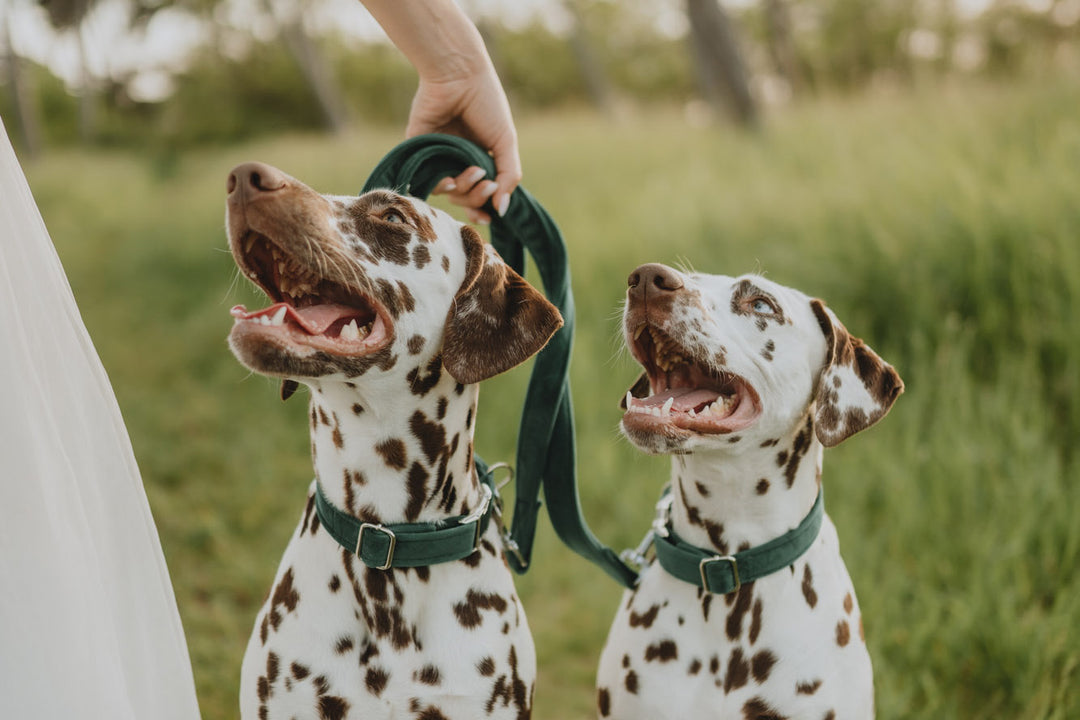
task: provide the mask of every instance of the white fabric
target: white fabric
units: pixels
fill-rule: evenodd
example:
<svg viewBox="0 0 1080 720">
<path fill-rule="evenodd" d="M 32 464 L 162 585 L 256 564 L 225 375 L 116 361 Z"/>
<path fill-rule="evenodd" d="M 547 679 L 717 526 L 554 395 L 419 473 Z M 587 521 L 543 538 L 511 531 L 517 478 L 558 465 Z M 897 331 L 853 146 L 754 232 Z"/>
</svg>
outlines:
<svg viewBox="0 0 1080 720">
<path fill-rule="evenodd" d="M 3 127 L 0 122 L 0 509 L 0 719 L 194 720 L 199 717 L 189 657 L 165 562 L 127 434 L 108 379 L 82 322 L 67 280 Z"/>
</svg>

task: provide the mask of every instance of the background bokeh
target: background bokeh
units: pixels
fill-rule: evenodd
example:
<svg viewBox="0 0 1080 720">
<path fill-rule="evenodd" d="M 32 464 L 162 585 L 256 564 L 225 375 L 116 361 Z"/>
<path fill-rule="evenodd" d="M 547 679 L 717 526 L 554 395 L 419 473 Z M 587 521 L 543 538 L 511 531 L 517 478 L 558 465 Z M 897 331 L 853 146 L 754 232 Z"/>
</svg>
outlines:
<svg viewBox="0 0 1080 720">
<path fill-rule="evenodd" d="M 666 460 L 641 456 L 617 435 L 618 401 L 638 373 L 618 340 L 618 314 L 628 272 L 641 262 L 660 261 L 728 275 L 756 271 L 825 299 L 847 326 L 899 369 L 908 388 L 884 422 L 825 454 L 829 505 L 862 606 L 881 718 L 1080 718 L 1080 487 L 1076 447 L 1080 418 L 1080 1 L 747 0 L 462 2 L 481 28 L 516 111 L 526 185 L 559 222 L 569 242 L 578 314 L 572 373 L 582 500 L 593 531 L 615 548 L 637 544 L 667 472 Z M 302 506 L 311 474 L 303 394 L 282 405 L 273 382 L 243 371 L 225 347 L 232 304 L 258 302 L 226 252 L 223 217 L 226 173 L 241 160 L 268 161 L 325 193 L 356 193 L 376 162 L 401 139 L 416 76 L 356 5 L 334 1 L 146 0 L 8 0 L 0 6 L 0 109 L 124 412 L 172 575 L 206 720 L 235 717 L 240 659 L 255 616 Z M 621 591 L 608 577 L 561 546 L 544 521 L 532 570 L 518 581 L 541 661 L 534 716 L 542 720 L 593 717 L 595 664 Z M 476 446 L 488 461 L 511 460 L 527 368 L 485 383 Z"/>
</svg>

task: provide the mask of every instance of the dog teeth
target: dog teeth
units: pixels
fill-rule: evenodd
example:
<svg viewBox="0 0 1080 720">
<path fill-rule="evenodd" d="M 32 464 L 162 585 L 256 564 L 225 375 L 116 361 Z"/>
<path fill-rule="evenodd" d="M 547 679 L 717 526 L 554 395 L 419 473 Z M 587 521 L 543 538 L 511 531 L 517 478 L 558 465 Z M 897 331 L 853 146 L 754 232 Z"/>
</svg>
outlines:
<svg viewBox="0 0 1080 720">
<path fill-rule="evenodd" d="M 340 334 L 341 339 L 352 341 L 360 339 L 360 335 L 355 318 L 342 328 Z"/>
<path fill-rule="evenodd" d="M 631 393 L 632 392 L 628 390 L 626 394 L 625 402 L 627 411 L 632 410 L 633 404 L 633 398 Z"/>
<path fill-rule="evenodd" d="M 673 405 L 674 399 L 673 397 L 669 397 L 662 407 L 661 412 L 661 416 L 667 417 L 670 416 L 670 412 Z"/>
<path fill-rule="evenodd" d="M 271 318 L 270 324 L 274 326 L 280 326 L 284 324 L 284 319 L 287 313 L 286 307 L 282 306 L 275 313 Z"/>
<path fill-rule="evenodd" d="M 696 411 L 692 408 L 690 408 L 687 414 L 690 418 L 694 418 L 698 417 Z"/>
</svg>

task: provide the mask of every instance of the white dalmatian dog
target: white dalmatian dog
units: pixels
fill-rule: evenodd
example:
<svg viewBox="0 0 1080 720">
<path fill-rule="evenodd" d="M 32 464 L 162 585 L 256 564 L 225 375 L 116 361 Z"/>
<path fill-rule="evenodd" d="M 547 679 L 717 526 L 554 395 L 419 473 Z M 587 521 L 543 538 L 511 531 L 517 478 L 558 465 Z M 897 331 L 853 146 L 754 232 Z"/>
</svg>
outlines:
<svg viewBox="0 0 1080 720">
<path fill-rule="evenodd" d="M 882 418 L 904 388 L 898 373 L 844 327 L 820 301 L 755 275 L 733 277 L 681 272 L 661 264 L 647 264 L 631 273 L 623 321 L 626 344 L 645 372 L 627 396 L 620 430 L 645 453 L 672 455 L 670 527 L 674 534 L 715 558 L 725 558 L 762 545 L 799 527 L 815 505 L 822 482 L 822 451 Z M 844 720 L 874 717 L 872 670 L 852 581 L 841 558 L 835 526 L 825 515 L 810 547 L 789 565 L 723 595 L 673 576 L 654 559 L 646 565 L 636 588 L 625 592 L 600 659 L 597 684 L 599 717 L 651 720 L 692 718 Z"/>
<path fill-rule="evenodd" d="M 472 462 L 479 381 L 519 364 L 540 349 L 563 322 L 556 309 L 501 260 L 473 229 L 417 199 L 378 189 L 356 197 L 323 195 L 269 165 L 249 163 L 236 167 L 228 177 L 227 228 L 231 252 L 241 271 L 267 294 L 273 304 L 256 312 L 237 305 L 228 344 L 241 363 L 255 372 L 282 379 L 283 399 L 303 384 L 309 388 L 311 449 L 316 479 L 251 636 L 241 668 L 241 716 L 250 720 L 359 719 L 465 720 L 530 717 L 536 668 L 534 645 L 503 554 L 497 523 L 490 522 L 465 559 L 417 567 L 375 569 L 333 540 L 316 510 L 316 483 L 333 506 L 370 526 L 403 523 L 438 523 L 480 511 L 487 499 Z"/>
</svg>

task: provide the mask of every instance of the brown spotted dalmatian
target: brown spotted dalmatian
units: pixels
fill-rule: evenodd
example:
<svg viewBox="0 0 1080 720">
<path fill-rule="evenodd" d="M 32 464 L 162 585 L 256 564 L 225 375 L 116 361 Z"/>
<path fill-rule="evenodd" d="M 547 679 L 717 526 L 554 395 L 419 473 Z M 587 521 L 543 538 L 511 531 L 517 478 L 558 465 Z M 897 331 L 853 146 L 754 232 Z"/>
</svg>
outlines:
<svg viewBox="0 0 1080 720">
<path fill-rule="evenodd" d="M 237 306 L 228 344 L 241 363 L 256 372 L 281 379 L 284 398 L 302 383 L 310 389 L 310 433 L 315 475 L 297 528 L 288 545 L 248 645 L 241 671 L 241 716 L 250 720 L 360 719 L 465 720 L 530 717 L 536 668 L 534 646 L 493 521 L 479 538 L 476 551 L 461 560 L 412 568 L 374 569 L 337 543 L 320 524 L 315 507 L 316 481 L 331 504 L 366 523 L 381 524 L 435 522 L 476 512 L 485 498 L 472 461 L 479 382 L 521 362 L 539 350 L 562 323 L 558 311 L 501 260 L 473 229 L 417 199 L 378 189 L 356 197 L 322 195 L 273 167 L 249 162 L 234 169 L 228 179 L 227 226 L 231 251 L 241 271 L 266 293 L 273 304 L 259 311 Z"/>
<path fill-rule="evenodd" d="M 661 264 L 647 264 L 631 273 L 624 315 L 625 343 L 646 372 L 627 395 L 621 429 L 630 442 L 649 454 L 672 454 L 670 527 L 680 538 L 720 558 L 763 544 L 799 526 L 814 505 L 822 483 L 822 451 L 881 419 L 904 387 L 896 371 L 844 327 L 820 301 L 755 275 L 733 277 L 681 272 Z M 656 720 L 693 718 L 843 720 L 872 718 L 874 711 L 872 672 L 854 587 L 840 555 L 836 529 L 826 515 L 810 548 L 792 564 L 723 596 L 671 576 L 656 560 L 644 567 L 638 587 L 624 594 L 598 665 L 598 713 L 601 718 Z"/>
</svg>

